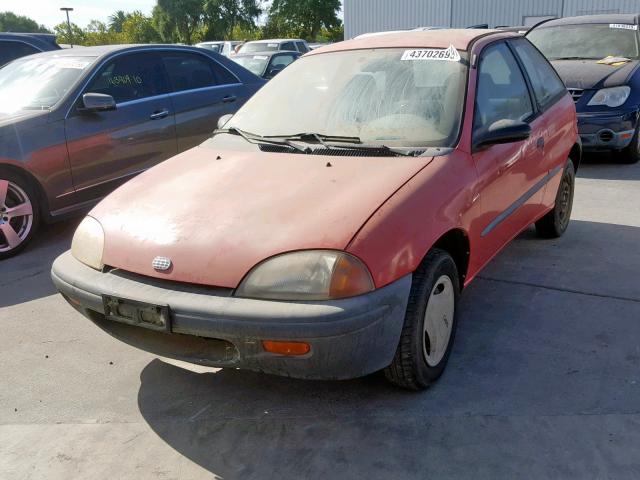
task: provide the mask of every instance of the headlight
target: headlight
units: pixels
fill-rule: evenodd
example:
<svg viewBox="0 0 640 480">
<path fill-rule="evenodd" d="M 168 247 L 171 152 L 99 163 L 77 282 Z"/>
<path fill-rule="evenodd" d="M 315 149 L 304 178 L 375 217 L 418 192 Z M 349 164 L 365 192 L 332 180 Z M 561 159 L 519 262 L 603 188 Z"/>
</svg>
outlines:
<svg viewBox="0 0 640 480">
<path fill-rule="evenodd" d="M 71 249 L 72 255 L 79 261 L 86 265 L 101 271 L 104 266 L 102 259 L 104 246 L 104 231 L 100 223 L 94 218 L 87 216 L 83 220 L 78 227 L 73 237 Z"/>
<path fill-rule="evenodd" d="M 346 253 L 326 250 L 317 250 L 288 253 L 273 257 L 255 266 L 244 279 L 234 294 L 239 297 L 275 300 L 325 300 L 351 297 L 366 293 L 374 289 L 373 281 L 367 267 L 357 258 Z"/>
<path fill-rule="evenodd" d="M 591 106 L 604 105 L 610 107 L 618 107 L 624 104 L 630 95 L 631 89 L 627 86 L 620 86 L 622 87 L 605 88 L 598 91 L 596 93 L 589 102 L 588 105 Z"/>
</svg>

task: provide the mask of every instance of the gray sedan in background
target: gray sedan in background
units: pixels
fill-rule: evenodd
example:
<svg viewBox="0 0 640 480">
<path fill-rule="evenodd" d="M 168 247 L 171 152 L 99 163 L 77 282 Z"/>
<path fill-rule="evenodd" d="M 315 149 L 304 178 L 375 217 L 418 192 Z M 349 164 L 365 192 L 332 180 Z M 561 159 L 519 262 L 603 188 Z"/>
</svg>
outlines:
<svg viewBox="0 0 640 480">
<path fill-rule="evenodd" d="M 45 52 L 13 61 L 0 69 L 0 260 L 16 254 L 32 239 L 41 221 L 49 222 L 88 208 L 128 179 L 162 161 L 199 144 L 211 135 L 220 117 L 234 112 L 263 85 L 264 81 L 234 62 L 213 52 L 198 48 L 163 45 L 150 46 L 107 46 Z"/>
</svg>

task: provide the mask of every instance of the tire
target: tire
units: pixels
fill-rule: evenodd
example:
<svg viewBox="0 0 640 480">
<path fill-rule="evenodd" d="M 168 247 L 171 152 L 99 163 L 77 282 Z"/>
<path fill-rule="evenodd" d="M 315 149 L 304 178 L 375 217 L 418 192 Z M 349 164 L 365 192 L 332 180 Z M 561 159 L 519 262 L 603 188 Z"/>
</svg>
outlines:
<svg viewBox="0 0 640 480">
<path fill-rule="evenodd" d="M 624 149 L 620 152 L 619 159 L 619 163 L 628 164 L 633 164 L 637 163 L 640 159 L 640 124 L 636 128 L 635 133 L 629 146 Z"/>
<path fill-rule="evenodd" d="M 454 261 L 448 253 L 434 248 L 425 258 L 414 274 L 404 323 L 398 347 L 391 365 L 384 370 L 386 378 L 392 383 L 402 388 L 413 390 L 422 390 L 428 387 L 440 377 L 446 367 L 454 340 L 457 326 L 457 310 L 460 291 L 459 275 Z M 430 330 L 433 335 L 429 335 L 425 330 Z"/>
<path fill-rule="evenodd" d="M 36 194 L 32 185 L 21 176 L 9 171 L 0 170 L 0 260 L 14 256 L 27 246 L 37 231 L 40 221 L 40 212 Z"/>
<path fill-rule="evenodd" d="M 554 208 L 543 217 L 535 223 L 537 232 L 540 237 L 549 239 L 561 237 L 566 231 L 569 225 L 571 216 L 575 187 L 575 171 L 573 163 L 570 159 L 566 165 L 564 171 L 557 193 Z"/>
</svg>

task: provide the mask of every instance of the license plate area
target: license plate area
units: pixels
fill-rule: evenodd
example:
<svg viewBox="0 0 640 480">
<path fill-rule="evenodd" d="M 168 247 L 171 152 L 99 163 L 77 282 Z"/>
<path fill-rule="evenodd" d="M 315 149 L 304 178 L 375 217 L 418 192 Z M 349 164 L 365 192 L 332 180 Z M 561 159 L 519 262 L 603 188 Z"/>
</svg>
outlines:
<svg viewBox="0 0 640 480">
<path fill-rule="evenodd" d="M 163 332 L 171 332 L 170 311 L 168 306 L 156 305 L 143 302 L 105 295 L 102 295 L 105 317 L 109 320 Z"/>
</svg>

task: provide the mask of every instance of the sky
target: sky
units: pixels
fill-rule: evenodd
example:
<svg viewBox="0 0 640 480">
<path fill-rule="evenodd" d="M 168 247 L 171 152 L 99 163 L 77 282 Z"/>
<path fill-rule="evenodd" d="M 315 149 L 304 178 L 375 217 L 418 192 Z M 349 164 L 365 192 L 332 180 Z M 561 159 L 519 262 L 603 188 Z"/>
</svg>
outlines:
<svg viewBox="0 0 640 480">
<path fill-rule="evenodd" d="M 66 20 L 65 12 L 59 11 L 60 7 L 71 7 L 75 9 L 70 13 L 70 20 L 84 28 L 91 20 L 96 19 L 106 23 L 109 16 L 118 10 L 128 11 L 140 10 L 145 14 L 149 15 L 156 4 L 156 0 L 0 0 L 0 11 L 11 11 L 16 14 L 28 16 L 37 22 L 51 28 L 61 22 Z"/>
</svg>

